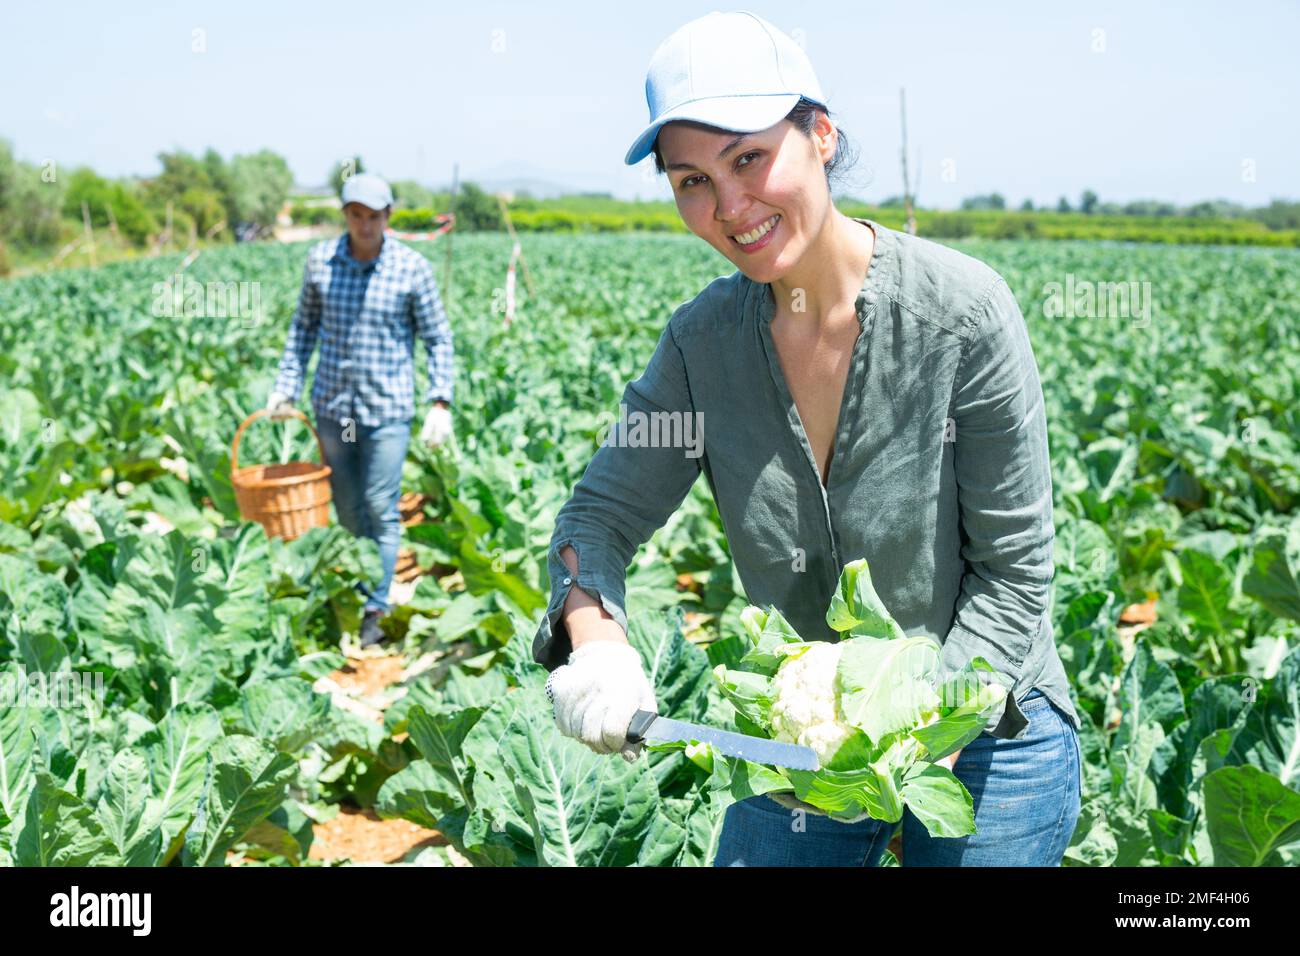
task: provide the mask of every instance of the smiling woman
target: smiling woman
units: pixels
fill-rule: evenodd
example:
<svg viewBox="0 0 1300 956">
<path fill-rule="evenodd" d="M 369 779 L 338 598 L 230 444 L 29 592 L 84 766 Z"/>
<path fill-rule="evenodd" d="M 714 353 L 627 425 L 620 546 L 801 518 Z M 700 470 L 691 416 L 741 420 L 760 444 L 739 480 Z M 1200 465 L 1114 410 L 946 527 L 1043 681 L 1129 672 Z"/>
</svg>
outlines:
<svg viewBox="0 0 1300 956">
<path fill-rule="evenodd" d="M 626 635 L 625 573 L 637 549 L 675 512 L 701 472 L 709 482 L 749 603 L 777 608 L 803 640 L 837 640 L 825 612 L 845 565 L 870 559 L 878 594 L 907 637 L 930 637 L 939 644 L 944 678 L 982 657 L 1007 691 L 978 736 L 945 763 L 974 798 L 976 833 L 964 837 L 934 838 L 911 817 L 903 817 L 904 865 L 1059 864 L 1080 811 L 1078 720 L 1054 641 L 1048 606 L 1053 569 L 1052 491 L 1042 390 L 1024 319 L 1004 279 L 970 256 L 839 212 L 829 182 L 846 149 L 808 59 L 790 37 L 750 13 L 714 13 L 684 25 L 653 56 L 645 85 L 651 120 L 624 157 L 631 165 L 654 153 L 687 228 L 738 267 L 674 310 L 644 373 L 623 392 L 628 415 L 690 415 L 703 424 L 702 451 L 621 441 L 603 442 L 557 518 L 548 561 L 553 594 L 534 642 L 534 657 L 549 669 L 557 726 L 601 753 L 638 754 L 626 731 L 636 709 L 655 709 L 653 690 Z M 875 865 L 893 832 L 878 821 L 849 824 L 825 817 L 792 828 L 785 794 L 754 796 L 728 809 L 715 863 L 722 865 Z"/>
</svg>

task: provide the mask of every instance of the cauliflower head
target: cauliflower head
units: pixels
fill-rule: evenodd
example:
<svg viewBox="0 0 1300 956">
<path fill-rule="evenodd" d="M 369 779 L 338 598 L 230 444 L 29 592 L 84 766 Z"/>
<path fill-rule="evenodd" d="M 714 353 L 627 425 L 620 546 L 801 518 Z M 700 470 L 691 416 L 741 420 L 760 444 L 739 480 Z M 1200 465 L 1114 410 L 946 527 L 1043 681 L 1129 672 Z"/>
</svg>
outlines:
<svg viewBox="0 0 1300 956">
<path fill-rule="evenodd" d="M 798 655 L 782 662 L 772 680 L 773 700 L 770 711 L 770 718 L 774 739 L 810 747 L 817 753 L 820 766 L 825 768 L 843 743 L 856 733 L 856 729 L 843 721 L 836 678 L 842 647 L 838 643 L 816 642 Z"/>
</svg>

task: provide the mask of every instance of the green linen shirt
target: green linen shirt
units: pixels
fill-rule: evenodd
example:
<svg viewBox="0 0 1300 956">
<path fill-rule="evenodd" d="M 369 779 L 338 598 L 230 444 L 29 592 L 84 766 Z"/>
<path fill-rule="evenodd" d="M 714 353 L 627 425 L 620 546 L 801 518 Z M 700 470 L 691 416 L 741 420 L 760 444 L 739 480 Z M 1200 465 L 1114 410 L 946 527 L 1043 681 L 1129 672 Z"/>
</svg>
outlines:
<svg viewBox="0 0 1300 956">
<path fill-rule="evenodd" d="M 562 616 L 566 598 L 575 584 L 593 597 L 626 630 L 625 575 L 637 549 L 672 515 L 702 471 L 715 499 L 737 572 L 751 604 L 777 606 L 804 639 L 837 639 L 824 617 L 844 563 L 866 557 L 875 589 L 907 635 L 928 635 L 940 642 L 943 671 L 956 671 L 975 655 L 984 657 L 1012 690 L 984 729 L 997 738 L 1021 738 L 1028 723 L 1017 703 L 1035 687 L 1080 727 L 1054 640 L 1049 611 L 1053 563 L 1053 497 L 1042 387 L 1024 319 L 1008 284 L 990 266 L 950 248 L 858 219 L 876 232 L 874 251 L 855 306 L 861 329 L 853 348 L 825 487 L 780 365 L 770 328 L 776 305 L 771 288 L 738 272 L 716 279 L 673 313 L 643 374 L 625 388 L 619 423 L 595 454 L 558 516 L 547 559 L 552 595 L 532 646 L 535 659 L 550 670 L 566 662 L 571 647 Z M 569 544 L 579 559 L 576 581 L 558 555 Z"/>
</svg>

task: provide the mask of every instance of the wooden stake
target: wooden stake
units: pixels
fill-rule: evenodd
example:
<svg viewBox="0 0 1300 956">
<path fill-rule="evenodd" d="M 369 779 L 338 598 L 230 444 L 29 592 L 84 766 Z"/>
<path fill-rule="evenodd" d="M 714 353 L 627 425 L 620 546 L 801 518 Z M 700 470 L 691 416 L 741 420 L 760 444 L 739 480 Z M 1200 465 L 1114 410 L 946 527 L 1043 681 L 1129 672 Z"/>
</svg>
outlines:
<svg viewBox="0 0 1300 956">
<path fill-rule="evenodd" d="M 96 267 L 97 263 L 96 258 L 96 253 L 88 205 L 86 201 L 82 199 L 81 206 L 82 208 L 86 247 L 89 253 L 92 268 Z"/>
<path fill-rule="evenodd" d="M 53 269 L 68 255 L 83 244 L 85 240 L 83 235 L 83 237 L 72 241 L 67 244 L 53 257 L 48 266 L 49 269 Z"/>
<path fill-rule="evenodd" d="M 453 218 L 452 228 L 447 232 L 446 253 L 444 269 L 444 281 L 442 291 L 444 310 L 449 303 L 452 275 L 452 244 L 453 236 L 456 230 L 454 222 L 455 209 L 458 190 L 458 162 L 453 165 L 453 177 L 449 205 L 449 211 Z"/>
<path fill-rule="evenodd" d="M 901 161 L 904 189 L 905 231 L 911 235 L 917 235 L 917 226 L 914 211 L 914 199 L 910 183 L 907 160 L 908 149 L 907 144 L 906 114 L 905 103 L 905 90 L 900 87 L 900 115 L 902 131 Z"/>
<path fill-rule="evenodd" d="M 511 220 L 506 202 L 502 194 L 497 194 L 500 210 L 510 236 L 514 245 L 519 246 L 519 241 Z M 527 262 L 521 247 L 518 258 L 522 267 L 526 286 L 531 297 L 535 292 Z"/>
</svg>

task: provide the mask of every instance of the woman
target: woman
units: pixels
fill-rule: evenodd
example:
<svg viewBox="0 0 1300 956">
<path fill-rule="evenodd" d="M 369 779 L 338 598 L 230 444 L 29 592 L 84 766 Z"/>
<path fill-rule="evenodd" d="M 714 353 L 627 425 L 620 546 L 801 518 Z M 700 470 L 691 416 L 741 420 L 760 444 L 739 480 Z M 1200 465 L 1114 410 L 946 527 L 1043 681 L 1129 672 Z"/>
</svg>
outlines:
<svg viewBox="0 0 1300 956">
<path fill-rule="evenodd" d="M 908 635 L 927 634 L 940 641 L 945 672 L 982 655 L 1010 689 L 1005 706 L 951 764 L 975 801 L 977 834 L 961 839 L 933 839 L 908 811 L 903 822 L 904 865 L 1058 865 L 1072 834 L 1080 803 L 1079 725 L 1048 618 L 1053 542 L 1052 493 L 1042 392 L 1023 317 L 1007 285 L 993 270 L 966 255 L 837 212 L 827 180 L 844 149 L 811 66 L 798 46 L 768 23 L 748 13 L 714 14 L 684 25 L 655 52 L 646 83 L 651 122 L 625 157 L 629 165 L 654 152 L 687 227 L 738 266 L 674 312 L 643 375 L 626 388 L 627 418 L 703 421 L 703 447 L 686 454 L 671 441 L 606 441 L 558 516 L 549 558 L 553 597 L 534 644 L 534 657 L 554 672 L 548 682 L 560 730 L 599 751 L 636 756 L 623 734 L 635 709 L 656 709 L 653 690 L 625 634 L 624 574 L 636 550 L 677 508 L 702 470 L 714 495 L 737 569 L 751 603 L 778 606 L 805 639 L 834 637 L 823 617 L 843 564 L 866 556 L 877 592 Z M 715 865 L 876 865 L 894 827 L 869 819 L 845 824 L 805 810 L 790 798 L 759 796 L 728 808 Z"/>
</svg>

